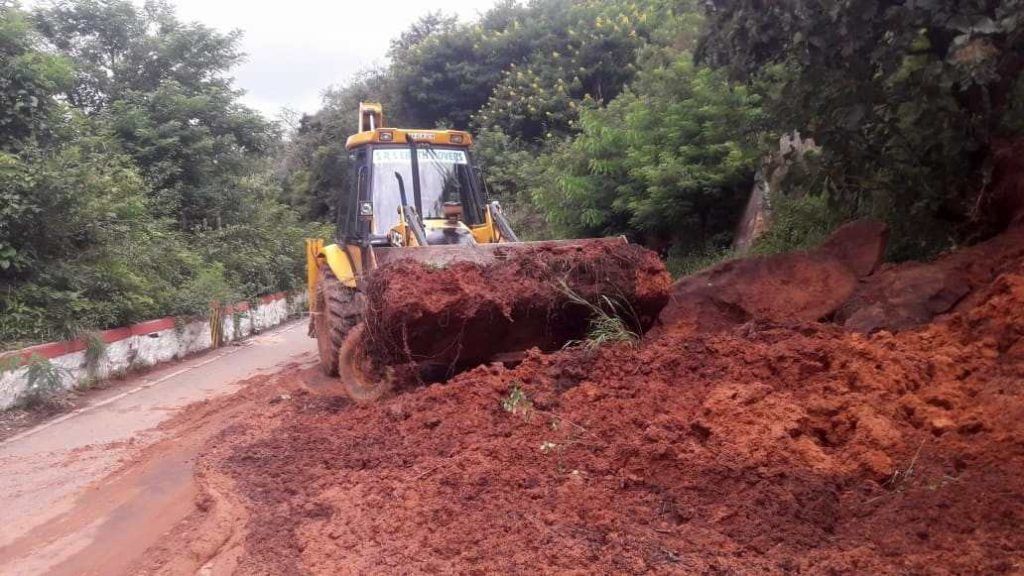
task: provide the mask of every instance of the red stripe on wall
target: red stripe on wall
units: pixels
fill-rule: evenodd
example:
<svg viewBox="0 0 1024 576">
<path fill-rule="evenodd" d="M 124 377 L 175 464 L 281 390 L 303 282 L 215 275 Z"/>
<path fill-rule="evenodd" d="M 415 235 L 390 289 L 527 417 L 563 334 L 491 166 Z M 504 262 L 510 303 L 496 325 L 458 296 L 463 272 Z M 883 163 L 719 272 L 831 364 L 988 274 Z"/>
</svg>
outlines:
<svg viewBox="0 0 1024 576">
<path fill-rule="evenodd" d="M 174 328 L 176 323 L 174 317 L 168 317 L 159 319 L 147 321 L 141 323 L 135 324 L 130 327 L 131 335 L 142 335 Z"/>
</svg>

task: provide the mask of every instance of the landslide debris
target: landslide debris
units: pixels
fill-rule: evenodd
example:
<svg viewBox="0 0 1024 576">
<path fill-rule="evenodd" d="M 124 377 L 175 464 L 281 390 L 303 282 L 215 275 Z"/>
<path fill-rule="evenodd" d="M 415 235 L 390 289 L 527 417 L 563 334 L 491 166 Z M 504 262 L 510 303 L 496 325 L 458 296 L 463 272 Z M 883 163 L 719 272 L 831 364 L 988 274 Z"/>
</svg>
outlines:
<svg viewBox="0 0 1024 576">
<path fill-rule="evenodd" d="M 250 514 L 237 572 L 245 574 L 1018 574 L 1024 568 L 1024 260 L 1018 231 L 922 266 L 966 271 L 969 292 L 925 324 L 896 331 L 845 329 L 834 312 L 866 295 L 884 293 L 912 265 L 886 267 L 859 278 L 857 268 L 819 252 L 734 265 L 703 278 L 773 274 L 773 261 L 796 280 L 785 283 L 776 275 L 770 291 L 724 283 L 703 294 L 723 314 L 709 322 L 664 324 L 641 345 L 533 352 L 514 370 L 491 364 L 368 406 L 295 392 L 296 401 L 272 418 L 224 435 L 201 463 L 233 480 Z M 662 319 L 677 317 L 680 289 L 693 290 L 692 278 L 676 286 L 676 297 Z M 810 268 L 822 266 L 835 276 L 811 279 Z M 830 296 L 827 307 L 799 291 Z M 880 298 L 888 307 L 905 305 L 892 297 Z"/>
<path fill-rule="evenodd" d="M 981 289 L 1002 274 L 1013 271 L 1024 256 L 1024 227 L 1018 227 L 986 242 L 946 254 L 934 262 L 893 264 L 885 265 L 863 281 L 854 294 L 837 312 L 835 319 L 849 329 L 865 332 L 877 330 L 899 330 L 924 325 L 936 316 L 958 309 L 966 309 L 974 306 L 983 293 Z"/>
<path fill-rule="evenodd" d="M 866 333 L 882 330 L 894 331 L 921 326 L 952 310 L 967 297 L 1024 259 L 1024 226 L 1012 229 L 986 242 L 946 254 L 930 263 L 881 264 L 888 235 L 888 229 L 879 222 L 864 220 L 849 223 L 837 229 L 818 249 L 728 261 L 674 283 L 669 303 L 661 314 L 659 331 L 702 333 L 726 329 L 757 320 L 777 322 L 816 321 L 840 324 L 850 330 Z"/>
</svg>

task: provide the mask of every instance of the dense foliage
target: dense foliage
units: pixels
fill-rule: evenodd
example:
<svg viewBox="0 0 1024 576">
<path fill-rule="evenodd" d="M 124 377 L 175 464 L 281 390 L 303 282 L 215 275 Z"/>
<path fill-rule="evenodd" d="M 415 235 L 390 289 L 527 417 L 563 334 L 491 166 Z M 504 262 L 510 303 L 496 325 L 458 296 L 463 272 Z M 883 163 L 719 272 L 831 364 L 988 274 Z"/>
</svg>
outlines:
<svg viewBox="0 0 1024 576">
<path fill-rule="evenodd" d="M 212 301 L 249 297 L 295 287 L 300 277 L 303 237 L 311 230 L 283 200 L 272 160 L 281 143 L 277 127 L 242 105 L 225 74 L 238 60 L 237 36 L 178 21 L 167 3 L 150 1 L 140 8 L 126 0 L 87 0 L 57 3 L 30 13 L 12 5 L 0 4 L 0 311 L 0 343 L 66 337 L 84 330 L 109 327 L 167 314 L 205 314 Z"/>
<path fill-rule="evenodd" d="M 818 179 L 835 204 L 888 218 L 895 227 L 894 256 L 919 256 L 997 224 L 998 216 L 986 210 L 991 151 L 994 139 L 1020 134 L 1020 74 L 1024 66 L 1024 3 L 1019 0 L 976 1 L 798 0 L 767 4 L 761 0 L 710 1 L 709 26 L 699 53 L 701 61 L 728 69 L 735 78 L 770 87 L 769 111 L 775 128 L 785 131 L 796 128 L 822 146 Z"/>
<path fill-rule="evenodd" d="M 531 197 L 548 216 L 556 231 L 566 234 L 604 235 L 637 233 L 649 244 L 661 245 L 680 240 L 693 247 L 722 241 L 721 235 L 729 235 L 749 191 L 753 167 L 758 158 L 755 134 L 761 118 L 757 98 L 742 88 L 731 88 L 720 74 L 708 69 L 696 69 L 686 53 L 671 64 L 643 73 L 631 89 L 605 106 L 585 109 L 579 122 L 579 134 L 542 159 L 542 178 L 532 191 Z"/>
</svg>

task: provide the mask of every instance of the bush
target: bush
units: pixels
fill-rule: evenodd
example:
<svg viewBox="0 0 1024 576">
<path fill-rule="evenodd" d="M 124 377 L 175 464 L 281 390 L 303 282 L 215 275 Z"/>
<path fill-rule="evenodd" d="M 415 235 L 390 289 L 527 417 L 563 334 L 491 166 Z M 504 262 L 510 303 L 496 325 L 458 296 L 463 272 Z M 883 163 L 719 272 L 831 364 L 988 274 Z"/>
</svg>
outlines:
<svg viewBox="0 0 1024 576">
<path fill-rule="evenodd" d="M 63 379 L 65 371 L 41 356 L 32 356 L 24 366 L 26 370 L 26 389 L 17 397 L 16 406 L 25 409 L 53 409 L 65 406 L 67 401 L 63 394 L 65 390 Z"/>
<path fill-rule="evenodd" d="M 735 257 L 735 253 L 731 248 L 710 246 L 695 250 L 687 246 L 677 246 L 670 251 L 665 263 L 667 269 L 674 278 L 678 278 L 694 274 Z"/>
<path fill-rule="evenodd" d="M 761 255 L 773 254 L 795 250 L 804 250 L 817 247 L 842 220 L 835 210 L 830 209 L 827 196 L 804 195 L 800 196 L 775 193 L 770 200 L 771 208 L 770 225 L 767 231 L 753 244 L 750 254 Z"/>
<path fill-rule="evenodd" d="M 751 185 L 758 157 L 760 110 L 758 96 L 741 87 L 731 86 L 721 74 L 694 66 L 686 52 L 665 67 L 657 66 L 643 72 L 633 87 L 603 108 L 589 108 L 580 113 L 580 134 L 574 139 L 555 146 L 537 163 L 540 176 L 532 191 L 532 198 L 547 214 L 557 232 L 570 236 L 629 234 L 651 244 L 656 241 L 703 247 L 722 234 L 730 234 Z"/>
</svg>

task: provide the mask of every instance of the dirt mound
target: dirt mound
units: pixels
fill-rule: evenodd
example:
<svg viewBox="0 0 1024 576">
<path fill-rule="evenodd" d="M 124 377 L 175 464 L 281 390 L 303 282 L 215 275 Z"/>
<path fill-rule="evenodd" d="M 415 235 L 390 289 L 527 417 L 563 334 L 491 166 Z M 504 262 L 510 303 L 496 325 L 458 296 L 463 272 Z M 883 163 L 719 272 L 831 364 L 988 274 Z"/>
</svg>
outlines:
<svg viewBox="0 0 1024 576">
<path fill-rule="evenodd" d="M 830 316 L 852 296 L 858 284 L 858 279 L 873 272 L 881 262 L 888 236 L 888 227 L 879 221 L 858 220 L 840 227 L 816 250 L 738 259 L 725 262 L 702 272 L 681 279 L 673 285 L 670 303 L 663 312 L 660 319 L 665 331 L 692 333 L 703 333 L 725 329 L 751 320 L 786 321 L 817 321 Z"/>
<path fill-rule="evenodd" d="M 881 330 L 896 331 L 922 326 L 951 311 L 1024 257 L 1024 228 L 1018 227 L 986 242 L 942 255 L 933 262 L 880 265 L 888 233 L 887 228 L 879 222 L 864 220 L 841 226 L 816 250 L 733 260 L 680 280 L 673 285 L 671 300 L 661 314 L 662 332 L 699 333 L 728 329 L 753 320 L 780 322 L 832 321 L 850 330 L 867 333 Z"/>
<path fill-rule="evenodd" d="M 370 354 L 382 364 L 394 365 L 411 361 L 449 366 L 478 364 L 500 353 L 537 348 L 554 351 L 569 340 L 583 337 L 592 315 L 587 307 L 573 301 L 576 296 L 594 304 L 605 304 L 604 297 L 614 300 L 639 332 L 649 328 L 667 301 L 670 278 L 656 254 L 636 245 L 605 242 L 601 243 L 531 247 L 488 265 L 462 261 L 446 267 L 432 267 L 407 259 L 382 266 L 367 285 L 366 345 Z"/>
<path fill-rule="evenodd" d="M 265 422 L 224 435 L 201 464 L 232 479 L 251 513 L 238 572 L 247 574 L 534 573 L 597 574 L 1011 574 L 1024 568 L 1024 431 L 1024 257 L 1001 260 L 999 275 L 960 301 L 955 312 L 923 328 L 860 335 L 831 324 L 755 321 L 709 333 L 666 331 L 640 348 L 620 346 L 532 354 L 514 370 L 490 365 L 377 404 L 357 406 L 296 393 L 270 426 Z M 980 263 L 989 255 L 978 251 L 972 257 Z"/>
<path fill-rule="evenodd" d="M 997 276 L 1015 267 L 1024 256 L 1024 229 L 1016 228 L 981 244 L 945 254 L 933 262 L 923 263 L 915 262 L 884 266 L 875 273 L 861 281 L 854 293 L 838 310 L 835 319 L 849 329 L 866 332 L 883 329 L 893 331 L 925 325 L 938 315 L 949 312 L 963 302 L 965 307 L 971 307 L 978 298 L 969 299 L 968 295 L 993 281 Z"/>
</svg>

